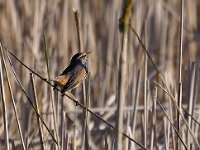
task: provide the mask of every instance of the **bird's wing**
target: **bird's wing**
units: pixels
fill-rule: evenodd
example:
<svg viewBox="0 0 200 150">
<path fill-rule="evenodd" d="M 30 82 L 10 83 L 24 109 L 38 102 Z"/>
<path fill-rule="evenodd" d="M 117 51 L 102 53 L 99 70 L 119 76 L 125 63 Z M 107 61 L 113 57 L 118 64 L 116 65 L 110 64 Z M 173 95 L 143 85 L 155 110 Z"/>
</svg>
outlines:
<svg viewBox="0 0 200 150">
<path fill-rule="evenodd" d="M 63 75 L 61 75 L 55 78 L 54 81 L 55 85 L 54 83 L 54 89 L 58 86 L 56 85 L 60 86 L 63 86 L 67 83 L 69 79 L 69 75 L 65 74 Z"/>
<path fill-rule="evenodd" d="M 86 76 L 85 70 L 83 69 L 80 71 L 74 72 L 73 75 L 71 75 L 69 79 L 65 85 L 64 86 L 62 90 L 62 92 L 64 92 L 75 88 L 84 81 L 84 80 Z"/>
<path fill-rule="evenodd" d="M 54 88 L 52 89 L 54 89 L 58 86 L 64 86 L 68 81 L 70 77 L 69 78 L 69 73 L 72 68 L 73 67 L 68 66 L 61 74 L 61 75 L 57 77 L 53 80 L 54 82 Z"/>
</svg>

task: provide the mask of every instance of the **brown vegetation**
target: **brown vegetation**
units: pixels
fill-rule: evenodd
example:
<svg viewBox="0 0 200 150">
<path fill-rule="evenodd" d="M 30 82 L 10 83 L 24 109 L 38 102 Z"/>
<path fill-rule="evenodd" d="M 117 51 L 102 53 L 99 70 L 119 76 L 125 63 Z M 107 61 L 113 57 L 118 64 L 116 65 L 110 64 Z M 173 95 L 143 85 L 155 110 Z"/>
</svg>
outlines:
<svg viewBox="0 0 200 150">
<path fill-rule="evenodd" d="M 1 53 L 1 62 L 0 66 L 1 78 L 0 129 L 0 150 L 5 149 L 9 139 L 9 148 L 20 149 L 90 149 L 114 149 L 117 135 L 113 127 L 117 126 L 117 103 L 119 88 L 120 65 L 125 66 L 126 73 L 124 82 L 125 86 L 120 96 L 124 99 L 123 108 L 119 108 L 123 113 L 123 128 L 121 132 L 127 133 L 123 138 L 122 149 L 138 149 L 142 148 L 130 140 L 138 142 L 148 149 L 175 149 L 179 140 L 179 149 L 186 147 L 190 149 L 198 148 L 200 139 L 199 132 L 200 113 L 199 104 L 200 66 L 199 62 L 200 58 L 199 42 L 200 38 L 200 0 L 185 0 L 183 13 L 181 11 L 181 0 L 172 1 L 166 0 L 149 1 L 145 0 L 133 0 L 130 18 L 132 27 L 128 29 L 127 51 L 123 54 L 126 61 L 120 60 L 122 47 L 122 34 L 119 30 L 119 19 L 122 14 L 122 1 L 118 0 L 87 0 L 83 1 L 73 0 L 22 0 L 18 1 L 10 0 L 0 1 L 0 33 Z M 69 63 L 72 55 L 82 50 L 87 51 L 92 51 L 89 61 L 89 77 L 83 87 L 80 86 L 72 92 L 78 103 L 73 101 L 66 97 L 61 97 L 59 92 L 54 92 L 48 82 L 60 73 Z M 81 34 L 77 34 L 77 26 L 74 12 L 79 9 Z M 11 51 L 18 59 L 44 79 L 40 78 L 22 65 L 7 50 Z M 173 101 L 177 101 L 182 98 L 182 106 L 178 108 Z M 180 122 L 175 118 L 181 110 L 185 120 L 180 116 Z M 100 118 L 84 110 L 88 108 L 100 116 Z M 181 33 L 181 13 L 183 17 L 183 37 Z M 180 44 L 183 44 L 182 57 L 180 55 Z M 102 121 L 101 118 L 107 121 L 110 125 Z M 178 64 L 181 57 L 182 65 Z M 86 108 L 79 107 L 82 103 Z M 179 123 L 179 130 L 175 131 Z M 182 66 L 182 71 L 178 72 Z M 147 50 L 149 55 L 144 51 Z"/>
</svg>

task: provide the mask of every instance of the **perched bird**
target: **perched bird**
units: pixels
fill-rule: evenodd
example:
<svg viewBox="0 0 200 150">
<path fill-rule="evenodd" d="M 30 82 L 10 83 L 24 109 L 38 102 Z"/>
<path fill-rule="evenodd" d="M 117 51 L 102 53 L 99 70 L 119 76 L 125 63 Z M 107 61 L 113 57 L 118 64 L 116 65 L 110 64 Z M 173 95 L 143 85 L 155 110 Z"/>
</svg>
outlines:
<svg viewBox="0 0 200 150">
<path fill-rule="evenodd" d="M 54 80 L 54 90 L 58 85 L 61 89 L 62 94 L 63 93 L 67 91 L 70 91 L 75 88 L 83 82 L 87 76 L 88 70 L 88 63 L 87 56 L 92 52 L 80 52 L 82 53 L 78 53 L 73 56 L 68 67 L 62 72 L 60 76 L 56 77 Z"/>
</svg>

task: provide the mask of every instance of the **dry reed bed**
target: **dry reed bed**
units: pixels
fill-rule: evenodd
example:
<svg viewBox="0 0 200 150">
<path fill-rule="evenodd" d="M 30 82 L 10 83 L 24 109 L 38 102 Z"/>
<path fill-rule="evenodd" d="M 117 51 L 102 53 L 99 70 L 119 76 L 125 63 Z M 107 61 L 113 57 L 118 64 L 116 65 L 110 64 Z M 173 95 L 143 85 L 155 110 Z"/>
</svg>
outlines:
<svg viewBox="0 0 200 150">
<path fill-rule="evenodd" d="M 122 1 L 95 1 L 89 0 L 84 2 L 80 1 L 42 1 L 38 0 L 32 1 L 19 1 L 9 0 L 0 2 L 0 41 L 5 52 L 7 47 L 13 54 L 33 70 L 46 79 L 52 79 L 57 75 L 68 65 L 70 57 L 78 51 L 79 47 L 74 12 L 78 8 L 81 18 L 82 39 L 83 50 L 93 50 L 90 59 L 90 76 L 85 85 L 86 96 L 81 87 L 72 92 L 78 100 L 111 124 L 116 126 L 117 118 L 116 112 L 118 95 L 118 70 L 121 47 L 121 35 L 118 28 L 119 20 L 121 13 Z M 132 26 L 140 37 L 160 72 L 164 76 L 164 80 L 169 89 L 168 95 L 164 84 L 156 74 L 156 70 L 147 56 L 136 35 L 129 29 L 128 37 L 125 88 L 125 101 L 124 106 L 123 131 L 132 138 L 148 149 L 155 149 L 161 147 L 165 149 L 176 149 L 177 135 L 175 130 L 177 122 L 176 116 L 177 110 L 172 99 L 177 101 L 179 96 L 179 54 L 181 1 L 168 1 L 160 0 L 156 1 L 134 0 L 130 17 Z M 1 82 L 0 129 L 0 149 L 5 149 L 8 139 L 10 148 L 19 149 L 90 149 L 113 149 L 116 142 L 116 131 L 91 114 L 84 111 L 65 96 L 63 101 L 59 93 L 53 91 L 49 85 L 25 68 L 13 57 L 9 53 L 4 53 L 5 66 L 1 58 Z M 184 149 L 183 145 L 189 149 L 193 149 L 200 143 L 193 143 L 200 141 L 199 132 L 199 91 L 199 65 L 200 54 L 198 41 L 199 41 L 200 24 L 199 20 L 200 14 L 199 10 L 200 2 L 196 0 L 191 1 L 185 0 L 184 9 L 183 41 L 182 87 L 182 103 L 185 110 L 183 114 L 193 134 L 191 134 L 183 120 L 180 121 L 179 135 L 182 141 L 179 145 L 179 149 Z M 123 141 L 123 149 L 139 149 L 139 147 L 124 136 Z M 43 124 L 37 115 L 27 99 L 31 101 L 43 119 Z M 52 136 L 58 141 L 59 147 L 53 139 Z M 22 86 L 15 80 L 17 76 Z M 50 131 L 45 130 L 44 122 Z M 16 111 L 12 105 L 15 103 Z M 7 56 L 11 59 L 11 64 Z M 16 71 L 16 76 L 12 73 Z M 6 107 L 6 117 L 4 112 Z M 20 128 L 22 133 L 18 133 Z M 85 103 L 84 99 L 89 100 Z"/>
</svg>

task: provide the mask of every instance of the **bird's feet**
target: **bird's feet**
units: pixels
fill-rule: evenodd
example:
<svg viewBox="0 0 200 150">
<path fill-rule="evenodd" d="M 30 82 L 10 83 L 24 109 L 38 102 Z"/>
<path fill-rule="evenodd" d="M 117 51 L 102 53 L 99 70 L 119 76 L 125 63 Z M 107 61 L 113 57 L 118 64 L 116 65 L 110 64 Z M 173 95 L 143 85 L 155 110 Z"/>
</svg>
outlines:
<svg viewBox="0 0 200 150">
<path fill-rule="evenodd" d="M 66 92 L 60 92 L 62 93 L 61 96 L 64 97 L 65 93 Z"/>
</svg>

